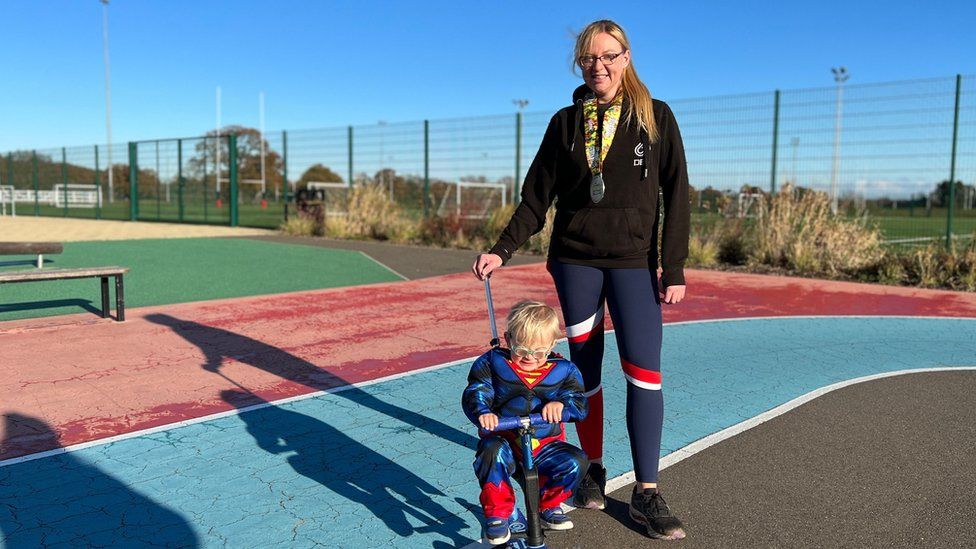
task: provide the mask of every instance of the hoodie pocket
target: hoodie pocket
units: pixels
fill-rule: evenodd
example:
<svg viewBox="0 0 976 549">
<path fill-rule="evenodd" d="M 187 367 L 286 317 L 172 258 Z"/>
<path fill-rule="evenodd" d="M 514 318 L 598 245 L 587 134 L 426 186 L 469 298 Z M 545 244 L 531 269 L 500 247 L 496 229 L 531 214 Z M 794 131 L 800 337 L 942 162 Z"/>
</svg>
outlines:
<svg viewBox="0 0 976 549">
<path fill-rule="evenodd" d="M 647 246 L 647 237 L 637 208 L 627 208 L 593 207 L 577 211 L 560 237 L 560 243 L 565 249 L 594 257 L 621 257 L 633 255 L 644 250 Z"/>
</svg>

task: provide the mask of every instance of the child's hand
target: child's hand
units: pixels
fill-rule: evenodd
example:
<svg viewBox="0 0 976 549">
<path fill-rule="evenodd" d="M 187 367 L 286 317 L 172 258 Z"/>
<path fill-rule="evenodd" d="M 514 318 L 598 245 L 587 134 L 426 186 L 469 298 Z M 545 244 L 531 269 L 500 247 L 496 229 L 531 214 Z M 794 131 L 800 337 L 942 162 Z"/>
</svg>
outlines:
<svg viewBox="0 0 976 549">
<path fill-rule="evenodd" d="M 551 423 L 560 423 L 564 406 L 562 402 L 554 401 L 546 404 L 543 408 L 541 414 L 545 420 Z"/>
<path fill-rule="evenodd" d="M 491 413 L 487 413 L 479 416 L 479 423 L 482 429 L 489 431 L 493 431 L 498 425 L 498 415 Z"/>
</svg>

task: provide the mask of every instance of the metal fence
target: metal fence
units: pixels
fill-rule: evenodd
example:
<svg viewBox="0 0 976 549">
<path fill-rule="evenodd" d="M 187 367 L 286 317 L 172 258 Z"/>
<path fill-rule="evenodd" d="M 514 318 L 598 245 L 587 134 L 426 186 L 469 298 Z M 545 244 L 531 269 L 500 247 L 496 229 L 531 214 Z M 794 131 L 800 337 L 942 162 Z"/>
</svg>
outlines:
<svg viewBox="0 0 976 549">
<path fill-rule="evenodd" d="M 226 128 L 230 135 L 144 141 L 113 146 L 111 191 L 107 172 L 108 150 L 101 146 L 11 152 L 0 157 L 0 196 L 12 198 L 18 214 L 171 221 L 273 227 L 282 223 L 284 206 L 296 190 L 311 186 L 328 190 L 340 199 L 344 188 L 368 182 L 382 186 L 409 216 L 452 215 L 481 218 L 500 205 L 517 199 L 521 182 L 545 131 L 552 112 L 522 112 L 505 115 L 276 132 L 263 135 L 250 128 Z M 831 87 L 669 101 L 679 123 L 686 149 L 695 216 L 749 216 L 757 205 L 787 184 L 828 192 L 838 213 L 863 216 L 881 228 L 889 244 L 914 244 L 973 235 L 976 224 L 976 76 Z"/>
</svg>

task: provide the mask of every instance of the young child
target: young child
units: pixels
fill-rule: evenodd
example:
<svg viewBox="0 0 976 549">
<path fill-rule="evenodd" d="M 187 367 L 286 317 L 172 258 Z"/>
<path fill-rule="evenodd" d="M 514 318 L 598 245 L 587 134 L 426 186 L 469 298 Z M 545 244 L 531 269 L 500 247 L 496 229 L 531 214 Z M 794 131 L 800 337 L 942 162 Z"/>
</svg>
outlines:
<svg viewBox="0 0 976 549">
<path fill-rule="evenodd" d="M 462 406 L 466 415 L 479 429 L 480 439 L 473 467 L 481 486 L 480 500 L 486 519 L 485 533 L 487 542 L 496 546 L 510 540 L 509 519 L 515 507 L 515 495 L 510 479 L 521 456 L 516 432 L 511 431 L 489 432 L 498 425 L 498 418 L 540 413 L 550 424 L 536 429 L 532 443 L 535 462 L 539 473 L 541 521 L 544 528 L 565 531 L 574 525 L 560 509 L 560 504 L 571 496 L 587 466 L 585 454 L 578 448 L 566 442 L 561 418 L 566 410 L 569 421 L 582 420 L 587 412 L 581 374 L 573 363 L 551 352 L 560 333 L 556 312 L 542 302 L 523 301 L 516 304 L 508 315 L 505 336 L 509 349 L 492 349 L 477 359 L 471 368 L 462 398 Z"/>
</svg>

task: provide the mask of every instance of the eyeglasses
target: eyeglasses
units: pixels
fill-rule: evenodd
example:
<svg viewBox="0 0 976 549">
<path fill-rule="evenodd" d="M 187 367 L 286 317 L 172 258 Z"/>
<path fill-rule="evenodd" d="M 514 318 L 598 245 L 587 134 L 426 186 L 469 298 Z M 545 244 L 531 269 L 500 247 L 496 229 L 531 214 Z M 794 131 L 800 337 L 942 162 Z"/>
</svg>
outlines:
<svg viewBox="0 0 976 549">
<path fill-rule="evenodd" d="M 579 57 L 578 61 L 581 67 L 585 69 L 591 68 L 598 59 L 605 65 L 612 65 L 616 58 L 623 55 L 624 51 L 619 53 L 608 53 L 600 56 L 586 55 Z"/>
<path fill-rule="evenodd" d="M 551 347 L 543 349 L 532 349 L 514 344 L 511 349 L 512 353 L 521 358 L 526 358 L 530 356 L 536 360 L 545 360 L 548 356 L 551 350 Z"/>
</svg>

